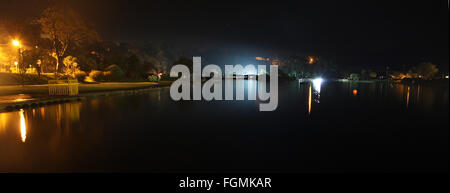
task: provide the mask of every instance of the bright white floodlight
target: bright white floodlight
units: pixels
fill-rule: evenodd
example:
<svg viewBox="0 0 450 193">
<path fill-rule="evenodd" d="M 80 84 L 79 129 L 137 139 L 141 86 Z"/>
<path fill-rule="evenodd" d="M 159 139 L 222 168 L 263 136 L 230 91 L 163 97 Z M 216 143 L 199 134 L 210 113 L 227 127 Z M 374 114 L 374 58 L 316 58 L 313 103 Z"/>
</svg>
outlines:
<svg viewBox="0 0 450 193">
<path fill-rule="evenodd" d="M 323 79 L 319 77 L 320 78 L 317 78 L 313 79 L 313 83 L 312 81 L 314 89 L 314 90 L 318 92 L 319 93 L 320 93 L 321 85 L 323 81 Z"/>
</svg>

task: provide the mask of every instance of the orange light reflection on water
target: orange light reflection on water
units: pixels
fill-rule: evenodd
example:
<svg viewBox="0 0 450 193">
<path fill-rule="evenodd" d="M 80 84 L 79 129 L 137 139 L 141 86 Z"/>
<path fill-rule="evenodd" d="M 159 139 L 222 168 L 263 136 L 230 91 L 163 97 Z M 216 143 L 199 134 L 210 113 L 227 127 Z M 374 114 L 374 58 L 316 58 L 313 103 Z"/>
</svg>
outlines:
<svg viewBox="0 0 450 193">
<path fill-rule="evenodd" d="M 26 141 L 26 137 L 27 133 L 25 119 L 24 115 L 24 111 L 22 108 L 20 111 L 20 128 L 21 138 L 22 142 L 25 142 Z"/>
<path fill-rule="evenodd" d="M 408 86 L 407 89 L 406 105 L 406 108 L 408 108 L 410 95 L 410 86 Z"/>
<path fill-rule="evenodd" d="M 308 114 L 311 114 L 311 110 L 312 100 L 312 85 L 309 86 L 309 90 L 308 105 Z"/>
</svg>

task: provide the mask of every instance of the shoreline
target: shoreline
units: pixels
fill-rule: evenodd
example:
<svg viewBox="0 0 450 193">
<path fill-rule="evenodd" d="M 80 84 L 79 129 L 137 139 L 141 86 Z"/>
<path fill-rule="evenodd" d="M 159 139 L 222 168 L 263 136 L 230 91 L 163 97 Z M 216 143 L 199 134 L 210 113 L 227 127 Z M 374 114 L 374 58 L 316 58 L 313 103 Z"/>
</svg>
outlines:
<svg viewBox="0 0 450 193">
<path fill-rule="evenodd" d="M 129 95 L 147 92 L 162 88 L 169 87 L 170 85 L 170 81 L 164 81 L 160 83 L 145 84 L 145 86 L 139 85 L 140 83 L 122 83 L 124 84 L 129 84 L 126 86 L 115 88 L 109 88 L 109 89 L 105 87 L 85 89 L 76 96 L 50 96 L 47 94 L 39 93 L 35 93 L 17 94 L 13 96 L 21 96 L 30 97 L 27 99 L 22 99 L 22 98 L 0 101 L 0 112 L 8 112 L 18 110 L 23 108 L 38 107 L 54 104 L 58 104 L 83 100 L 87 98 L 100 97 L 112 96 Z M 2 97 L 6 98 L 13 95 L 0 95 L 0 99 Z M 46 84 L 44 88 L 47 88 Z"/>
</svg>

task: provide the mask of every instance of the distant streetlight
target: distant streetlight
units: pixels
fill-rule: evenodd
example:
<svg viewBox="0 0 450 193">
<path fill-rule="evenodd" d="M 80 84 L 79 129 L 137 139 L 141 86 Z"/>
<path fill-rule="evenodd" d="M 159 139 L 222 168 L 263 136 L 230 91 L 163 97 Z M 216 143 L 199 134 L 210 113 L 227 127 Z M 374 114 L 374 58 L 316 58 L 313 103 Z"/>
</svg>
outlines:
<svg viewBox="0 0 450 193">
<path fill-rule="evenodd" d="M 315 60 L 313 56 L 309 56 L 307 57 L 308 59 L 308 64 L 312 64 L 316 61 Z"/>
<path fill-rule="evenodd" d="M 16 61 L 14 61 L 15 69 L 15 73 L 19 72 L 18 71 L 18 62 Z"/>
</svg>

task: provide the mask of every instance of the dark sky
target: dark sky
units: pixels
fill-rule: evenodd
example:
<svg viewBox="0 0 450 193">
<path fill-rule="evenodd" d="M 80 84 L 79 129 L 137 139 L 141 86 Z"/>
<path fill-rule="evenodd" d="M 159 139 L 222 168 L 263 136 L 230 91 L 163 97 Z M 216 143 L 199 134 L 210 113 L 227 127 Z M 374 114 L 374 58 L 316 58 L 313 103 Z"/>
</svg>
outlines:
<svg viewBox="0 0 450 193">
<path fill-rule="evenodd" d="M 439 1 L 325 1 L 263 1 L 259 2 L 247 1 L 167 1 L 99 0 L 73 0 L 73 7 L 94 23 L 104 39 L 126 41 L 141 41 L 146 40 L 181 43 L 186 46 L 199 47 L 226 47 L 235 49 L 274 50 L 288 50 L 292 52 L 313 52 L 325 55 L 335 56 L 339 64 L 350 65 L 413 65 L 423 61 L 430 61 L 438 64 L 441 69 L 448 71 L 448 50 L 449 45 L 448 32 L 448 4 L 447 0 Z M 34 0 L 2 0 L 0 4 L 0 17 L 27 17 L 37 13 L 42 7 L 42 1 Z"/>
</svg>

